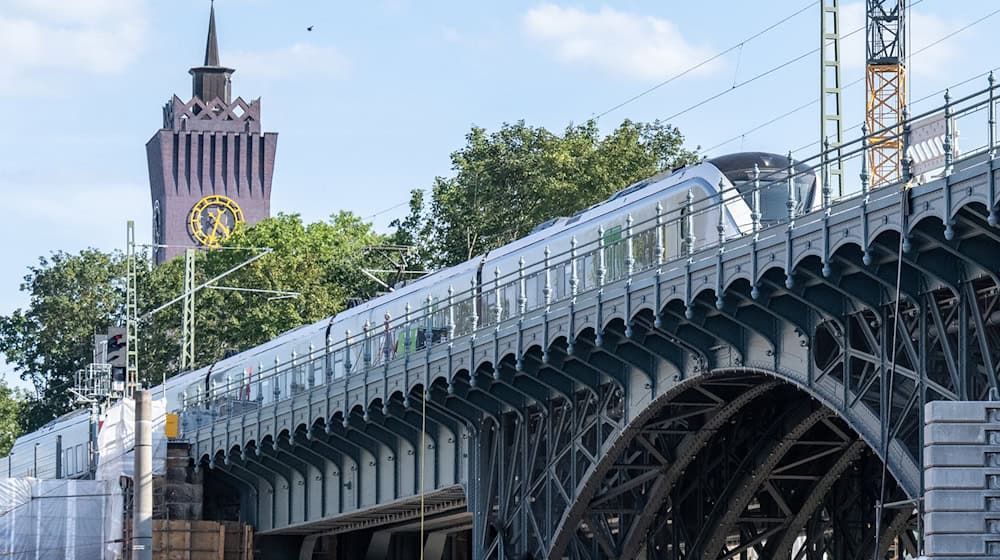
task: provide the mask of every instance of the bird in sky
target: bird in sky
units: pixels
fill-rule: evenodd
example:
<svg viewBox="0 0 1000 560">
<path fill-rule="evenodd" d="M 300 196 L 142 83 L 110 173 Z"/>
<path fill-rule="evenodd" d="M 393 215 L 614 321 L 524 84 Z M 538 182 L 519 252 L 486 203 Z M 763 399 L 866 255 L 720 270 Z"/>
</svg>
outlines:
<svg viewBox="0 0 1000 560">
<path fill-rule="evenodd" d="M 314 27 L 315 26 L 311 25 L 307 27 L 307 31 L 311 32 L 314 28 Z"/>
</svg>

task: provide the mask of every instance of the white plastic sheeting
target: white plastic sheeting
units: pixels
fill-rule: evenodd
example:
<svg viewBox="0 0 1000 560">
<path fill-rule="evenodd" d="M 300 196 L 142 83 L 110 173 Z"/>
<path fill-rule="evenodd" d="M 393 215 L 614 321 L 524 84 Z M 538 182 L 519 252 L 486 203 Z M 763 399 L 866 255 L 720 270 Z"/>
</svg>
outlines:
<svg viewBox="0 0 1000 560">
<path fill-rule="evenodd" d="M 120 557 L 120 541 L 122 533 L 122 496 L 118 482 L 82 480 L 44 480 L 32 478 L 0 478 L 0 557 L 12 560 L 87 560 L 104 558 L 110 560 Z"/>
<path fill-rule="evenodd" d="M 133 399 L 125 398 L 109 408 L 102 417 L 102 423 L 98 436 L 98 449 L 99 457 L 95 479 L 118 482 L 121 476 L 132 478 L 134 466 L 134 427 L 135 403 Z M 154 475 L 163 475 L 165 471 L 165 463 L 167 452 L 167 442 L 164 430 L 165 424 L 165 400 L 152 400 L 153 463 L 152 468 Z"/>
</svg>

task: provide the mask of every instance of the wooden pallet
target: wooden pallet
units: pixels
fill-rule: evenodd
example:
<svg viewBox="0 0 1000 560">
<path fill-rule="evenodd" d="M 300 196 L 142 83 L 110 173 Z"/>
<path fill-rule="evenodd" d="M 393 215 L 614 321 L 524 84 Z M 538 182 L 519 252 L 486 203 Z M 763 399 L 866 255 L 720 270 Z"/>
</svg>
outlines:
<svg viewBox="0 0 1000 560">
<path fill-rule="evenodd" d="M 253 560 L 253 527 L 242 523 L 232 522 L 169 520 L 153 520 L 153 560 Z M 131 527 L 126 526 L 126 543 L 130 542 Z M 127 558 L 131 557 L 130 547 L 126 546 L 125 554 Z"/>
</svg>

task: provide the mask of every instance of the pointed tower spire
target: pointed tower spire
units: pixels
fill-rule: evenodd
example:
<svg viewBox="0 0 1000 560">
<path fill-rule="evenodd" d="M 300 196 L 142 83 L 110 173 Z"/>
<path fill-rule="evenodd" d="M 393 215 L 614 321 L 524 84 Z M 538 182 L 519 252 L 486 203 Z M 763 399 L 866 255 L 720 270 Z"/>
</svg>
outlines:
<svg viewBox="0 0 1000 560">
<path fill-rule="evenodd" d="M 218 43 L 216 29 L 214 7 L 214 0 L 213 1 L 210 10 L 210 17 L 204 64 L 205 67 L 220 66 Z"/>
<path fill-rule="evenodd" d="M 192 76 L 193 95 L 208 103 L 218 98 L 227 104 L 231 103 L 230 86 L 230 76 L 236 70 L 221 66 L 220 61 L 215 19 L 214 4 L 213 0 L 210 10 L 210 15 L 204 62 L 203 66 L 191 68 L 189 72 Z"/>
</svg>

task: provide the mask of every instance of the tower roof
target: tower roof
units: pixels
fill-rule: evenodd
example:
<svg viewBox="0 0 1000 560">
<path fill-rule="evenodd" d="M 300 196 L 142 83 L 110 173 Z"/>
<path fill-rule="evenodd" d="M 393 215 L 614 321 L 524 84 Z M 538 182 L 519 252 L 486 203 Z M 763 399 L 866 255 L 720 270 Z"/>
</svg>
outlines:
<svg viewBox="0 0 1000 560">
<path fill-rule="evenodd" d="M 204 63 L 205 67 L 219 66 L 219 53 L 216 29 L 214 7 L 213 1 L 210 10 L 210 16 Z"/>
<path fill-rule="evenodd" d="M 210 14 L 204 61 L 204 65 L 191 68 L 189 72 L 192 76 L 192 85 L 193 95 L 208 103 L 217 97 L 228 104 L 231 98 L 230 85 L 230 76 L 235 70 L 221 65 L 220 60 L 214 8 L 214 1 L 210 9 Z"/>
</svg>

